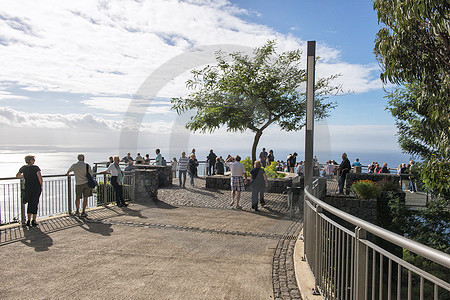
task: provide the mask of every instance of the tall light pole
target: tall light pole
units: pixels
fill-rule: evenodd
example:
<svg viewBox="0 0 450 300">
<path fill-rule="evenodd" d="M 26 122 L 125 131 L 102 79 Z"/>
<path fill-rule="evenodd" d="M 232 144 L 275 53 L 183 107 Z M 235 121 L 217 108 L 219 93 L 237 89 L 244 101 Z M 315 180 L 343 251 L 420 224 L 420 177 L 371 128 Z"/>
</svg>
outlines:
<svg viewBox="0 0 450 300">
<path fill-rule="evenodd" d="M 314 133 L 314 96 L 315 74 L 315 59 L 316 41 L 307 41 L 307 76 L 306 99 L 306 120 L 305 143 L 305 172 L 304 185 L 305 187 L 309 186 L 311 188 L 313 176 L 313 155 Z"/>
</svg>

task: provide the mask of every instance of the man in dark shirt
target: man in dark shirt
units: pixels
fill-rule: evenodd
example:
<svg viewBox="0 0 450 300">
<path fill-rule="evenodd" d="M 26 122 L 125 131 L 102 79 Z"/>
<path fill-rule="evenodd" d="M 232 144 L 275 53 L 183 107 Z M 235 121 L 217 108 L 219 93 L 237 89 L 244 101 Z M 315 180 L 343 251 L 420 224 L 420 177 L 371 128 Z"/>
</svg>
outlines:
<svg viewBox="0 0 450 300">
<path fill-rule="evenodd" d="M 351 168 L 350 162 L 347 157 L 347 155 L 348 154 L 344 153 L 342 155 L 342 161 L 340 165 L 339 166 L 339 193 L 342 194 L 343 194 L 344 185 L 346 177 L 346 176 L 349 172 Z"/>
<path fill-rule="evenodd" d="M 215 166 L 217 155 L 214 153 L 212 149 L 211 148 L 209 155 L 207 157 L 208 165 L 209 163 L 208 170 L 208 175 L 215 175 Z"/>
</svg>

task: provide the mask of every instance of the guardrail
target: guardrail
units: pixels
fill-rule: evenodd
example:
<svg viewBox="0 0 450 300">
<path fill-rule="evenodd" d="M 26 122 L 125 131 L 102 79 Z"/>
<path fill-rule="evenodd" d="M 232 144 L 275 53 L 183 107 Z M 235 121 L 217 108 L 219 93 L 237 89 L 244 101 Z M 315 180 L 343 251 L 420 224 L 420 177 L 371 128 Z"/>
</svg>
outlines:
<svg viewBox="0 0 450 300">
<path fill-rule="evenodd" d="M 406 249 L 429 260 L 450 269 L 450 255 L 408 239 L 344 212 L 320 200 L 315 196 L 318 181 L 314 181 L 312 189 L 305 188 L 304 215 L 304 241 L 305 257 L 315 278 L 315 292 L 322 295 L 326 299 L 418 299 L 449 299 L 450 293 L 450 284 L 443 280 L 407 262 L 372 242 L 368 238 L 369 234 L 389 242 L 396 246 Z M 345 221 L 347 226 L 342 226 L 338 219 Z"/>
<path fill-rule="evenodd" d="M 73 175 L 69 176 L 65 175 L 45 175 L 43 176 L 42 195 L 41 193 L 38 209 L 38 218 L 50 216 L 65 213 L 72 213 L 75 208 L 75 179 Z M 5 224 L 18 222 L 25 223 L 26 207 L 22 201 L 22 194 L 23 180 L 12 177 L 7 178 L 0 178 L 0 225 Z M 115 194 L 112 186 L 109 182 L 110 178 L 110 174 L 97 174 L 96 179 L 99 184 L 94 190 L 93 196 L 88 198 L 88 208 L 115 202 Z M 124 181 L 124 196 L 125 200 L 131 199 L 133 192 L 132 177 L 125 172 Z"/>
</svg>

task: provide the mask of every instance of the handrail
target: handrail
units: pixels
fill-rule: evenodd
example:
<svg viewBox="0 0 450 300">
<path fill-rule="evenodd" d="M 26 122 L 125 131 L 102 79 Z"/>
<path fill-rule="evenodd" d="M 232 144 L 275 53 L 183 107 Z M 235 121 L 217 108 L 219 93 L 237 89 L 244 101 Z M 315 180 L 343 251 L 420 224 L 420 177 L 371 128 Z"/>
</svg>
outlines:
<svg viewBox="0 0 450 300">
<path fill-rule="evenodd" d="M 311 194 L 307 186 L 304 191 L 308 199 L 312 201 L 322 208 L 344 220 L 352 224 L 376 235 L 386 240 L 411 251 L 423 257 L 438 263 L 450 269 L 450 255 L 404 237 L 378 226 L 349 214 L 338 209 L 322 201 Z"/>
</svg>

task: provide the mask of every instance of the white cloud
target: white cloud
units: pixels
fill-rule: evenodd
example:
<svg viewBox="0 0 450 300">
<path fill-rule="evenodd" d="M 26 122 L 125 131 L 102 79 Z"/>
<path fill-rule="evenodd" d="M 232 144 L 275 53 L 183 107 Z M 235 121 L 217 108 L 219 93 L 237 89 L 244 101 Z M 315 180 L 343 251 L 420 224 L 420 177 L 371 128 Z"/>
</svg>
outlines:
<svg viewBox="0 0 450 300">
<path fill-rule="evenodd" d="M 0 81 L 12 81 L 30 91 L 51 91 L 90 94 L 101 96 L 121 97 L 134 94 L 149 75 L 163 63 L 182 53 L 203 45 L 226 44 L 243 45 L 251 47 L 260 46 L 268 39 L 277 39 L 279 51 L 298 48 L 305 48 L 306 43 L 293 35 L 283 35 L 266 26 L 247 22 L 239 18 L 243 15 L 256 13 L 241 9 L 225 0 L 215 1 L 207 0 L 185 1 L 168 0 L 140 1 L 51 1 L 3 0 L 0 10 L 0 54 L 2 58 L 2 67 L 0 71 Z M 364 91 L 380 87 L 370 79 L 371 66 L 357 66 L 343 63 L 339 64 L 339 51 L 322 44 L 318 44 L 318 53 L 327 65 L 322 67 L 329 73 L 343 72 L 342 80 L 356 91 Z M 179 94 L 184 88 L 184 80 L 172 85 L 172 94 Z M 86 105 L 105 107 L 104 103 L 95 105 L 93 101 L 87 101 Z"/>
<path fill-rule="evenodd" d="M 171 114 L 175 115 L 176 113 L 171 110 L 171 104 L 169 100 L 166 101 L 137 98 L 109 97 L 92 97 L 80 102 L 95 110 L 100 110 L 118 113 L 124 113 L 128 112 L 130 113 L 153 114 Z"/>
<path fill-rule="evenodd" d="M 16 95 L 10 92 L 4 91 L 0 91 L 0 100 L 25 100 L 29 99 L 29 97 L 21 95 Z"/>
<path fill-rule="evenodd" d="M 144 122 L 140 124 L 130 121 L 114 120 L 110 120 L 95 116 L 91 114 L 50 114 L 30 113 L 19 111 L 6 107 L 0 107 L 0 125 L 5 125 L 18 128 L 36 128 L 59 129 L 70 129 L 90 131 L 111 131 L 115 132 L 126 131 L 162 133 L 169 134 L 173 129 L 174 121 L 158 121 Z"/>
</svg>

